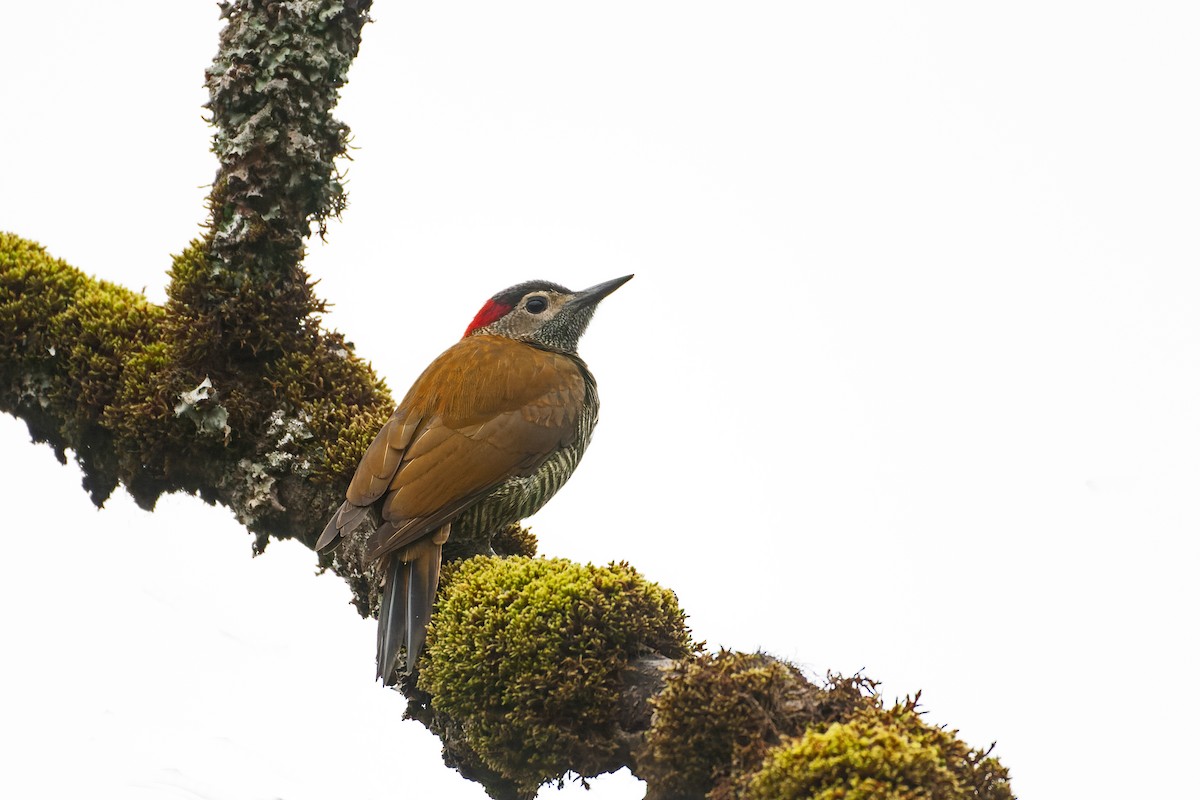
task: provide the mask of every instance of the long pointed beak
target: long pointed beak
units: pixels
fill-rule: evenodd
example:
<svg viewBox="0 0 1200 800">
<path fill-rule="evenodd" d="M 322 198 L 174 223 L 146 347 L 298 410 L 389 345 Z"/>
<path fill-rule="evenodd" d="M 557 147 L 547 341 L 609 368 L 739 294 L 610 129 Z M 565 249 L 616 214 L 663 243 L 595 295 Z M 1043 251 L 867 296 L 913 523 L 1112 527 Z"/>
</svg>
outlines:
<svg viewBox="0 0 1200 800">
<path fill-rule="evenodd" d="M 569 305 L 574 306 L 583 306 L 594 305 L 634 277 L 635 276 L 631 274 L 607 281 L 588 288 L 575 293 L 571 299 Z"/>
</svg>

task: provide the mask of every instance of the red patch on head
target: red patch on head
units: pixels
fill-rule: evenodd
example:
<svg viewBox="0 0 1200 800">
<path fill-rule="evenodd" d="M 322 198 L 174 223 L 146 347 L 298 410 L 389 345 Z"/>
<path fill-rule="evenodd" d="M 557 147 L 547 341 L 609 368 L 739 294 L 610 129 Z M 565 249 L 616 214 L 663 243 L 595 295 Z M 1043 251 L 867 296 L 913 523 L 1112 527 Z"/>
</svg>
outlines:
<svg viewBox="0 0 1200 800">
<path fill-rule="evenodd" d="M 501 303 L 491 299 L 482 307 L 464 333 L 464 339 L 475 331 L 490 324 L 499 319 L 509 312 L 513 306 Z"/>
</svg>

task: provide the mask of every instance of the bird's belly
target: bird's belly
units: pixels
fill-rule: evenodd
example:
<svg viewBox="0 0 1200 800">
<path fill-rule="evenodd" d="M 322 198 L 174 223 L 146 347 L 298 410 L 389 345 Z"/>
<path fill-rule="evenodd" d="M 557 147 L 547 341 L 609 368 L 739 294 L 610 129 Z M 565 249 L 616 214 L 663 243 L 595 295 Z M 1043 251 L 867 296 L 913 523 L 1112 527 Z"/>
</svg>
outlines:
<svg viewBox="0 0 1200 800">
<path fill-rule="evenodd" d="M 575 445 L 559 450 L 529 476 L 509 478 L 481 501 L 467 509 L 454 523 L 449 543 L 454 551 L 461 551 L 463 555 L 473 552 L 480 553 L 490 552 L 490 537 L 510 525 L 534 514 L 564 485 L 577 466 L 588 443 L 590 435 L 584 437 Z"/>
</svg>

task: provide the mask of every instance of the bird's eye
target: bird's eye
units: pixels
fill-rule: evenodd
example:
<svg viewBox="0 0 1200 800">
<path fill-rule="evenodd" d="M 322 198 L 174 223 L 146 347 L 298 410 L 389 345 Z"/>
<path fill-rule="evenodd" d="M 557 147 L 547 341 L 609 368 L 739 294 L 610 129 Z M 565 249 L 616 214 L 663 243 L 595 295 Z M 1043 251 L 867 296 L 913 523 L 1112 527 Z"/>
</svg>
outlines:
<svg viewBox="0 0 1200 800">
<path fill-rule="evenodd" d="M 548 306 L 548 302 L 545 297 L 535 296 L 530 298 L 526 301 L 525 308 L 530 314 L 539 314 L 546 310 Z"/>
</svg>

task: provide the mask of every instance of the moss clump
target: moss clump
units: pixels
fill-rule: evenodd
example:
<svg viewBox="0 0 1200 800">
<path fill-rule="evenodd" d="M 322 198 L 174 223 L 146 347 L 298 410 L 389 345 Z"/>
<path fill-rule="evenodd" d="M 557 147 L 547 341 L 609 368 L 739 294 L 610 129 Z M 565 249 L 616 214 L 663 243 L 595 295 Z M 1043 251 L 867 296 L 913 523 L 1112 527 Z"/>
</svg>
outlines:
<svg viewBox="0 0 1200 800">
<path fill-rule="evenodd" d="M 624 763 L 617 722 L 622 672 L 632 658 L 651 652 L 678 658 L 689 650 L 690 638 L 674 594 L 644 579 L 625 563 L 600 567 L 553 559 L 475 557 L 459 564 L 445 583 L 433 621 L 417 687 L 430 694 L 433 708 L 457 729 L 442 737 L 462 740 L 487 767 L 517 785 L 521 793 L 532 795 L 541 784 L 563 779 L 569 771 L 587 777 L 618 768 Z"/>
<path fill-rule="evenodd" d="M 160 336 L 164 312 L 136 293 L 105 281 L 94 279 L 62 261 L 49 256 L 41 246 L 7 233 L 0 236 L 0 363 L 17 373 L 43 372 L 64 377 L 47 396 L 31 397 L 43 405 L 59 402 L 73 407 L 93 419 L 117 397 L 124 362 Z"/>
<path fill-rule="evenodd" d="M 1007 771 L 986 752 L 972 749 L 956 738 L 956 732 L 929 726 L 921 720 L 912 702 L 885 711 L 875 706 L 863 710 L 846 722 L 812 730 L 800 737 L 788 739 L 769 753 L 759 770 L 742 781 L 744 791 L 739 795 L 746 800 L 1012 800 Z"/>
<path fill-rule="evenodd" d="M 517 523 L 513 523 L 505 529 L 497 533 L 492 537 L 491 546 L 496 553 L 501 556 L 521 556 L 534 557 L 537 552 L 537 538 L 530 529 Z"/>
<path fill-rule="evenodd" d="M 26 418 L 35 441 L 49 441 L 63 461 L 67 447 L 73 449 L 84 473 L 84 483 L 95 503 L 102 504 L 122 478 L 130 478 L 141 467 L 122 463 L 114 452 L 113 431 L 105 425 L 111 408 L 127 394 L 130 378 L 124 367 L 161 336 L 165 313 L 136 293 L 90 276 L 47 254 L 43 247 L 10 234 L 0 234 L 0 408 Z"/>
<path fill-rule="evenodd" d="M 168 309 L 174 360 L 186 368 L 212 373 L 235 375 L 249 371 L 255 374 L 260 367 L 292 351 L 316 329 L 315 315 L 325 310 L 325 304 L 316 298 L 308 278 L 297 264 L 275 270 L 261 269 L 259 253 L 245 253 L 246 270 L 234 270 L 222 265 L 210 251 L 215 245 L 207 240 L 192 242 L 189 247 L 173 259 L 168 288 Z"/>
<path fill-rule="evenodd" d="M 185 429 L 176 423 L 173 407 L 178 397 L 167 390 L 164 378 L 169 369 L 169 346 L 164 342 L 152 342 L 125 361 L 120 388 L 112 405 L 105 410 L 103 423 L 114 435 L 114 448 L 121 465 L 122 479 L 127 490 L 141 507 L 150 509 L 162 493 L 180 488 L 179 484 L 166 476 L 163 466 L 170 460 L 167 453 L 186 446 Z"/>
<path fill-rule="evenodd" d="M 0 233 L 0 409 L 25 418 L 35 441 L 48 441 L 62 461 L 70 448 L 84 471 L 84 485 L 99 506 L 121 482 L 142 508 L 151 508 L 162 492 L 183 490 L 238 505 L 246 475 L 259 475 L 268 490 L 286 476 L 322 484 L 344 484 L 393 406 L 386 388 L 338 333 L 322 331 L 314 318 L 286 320 L 291 339 L 272 354 L 260 349 L 264 342 L 231 342 L 239 329 L 229 322 L 221 305 L 206 304 L 205 288 L 217 272 L 197 241 L 174 259 L 172 295 L 167 308 L 156 306 L 137 293 L 87 275 L 16 235 Z M 222 432 L 200 431 L 176 413 L 182 396 L 209 378 L 227 428 Z M 294 518 L 270 503 L 250 527 L 285 534 L 297 529 Z M 180 291 L 198 303 L 194 308 L 180 302 Z M 252 326 L 261 333 L 269 324 L 256 318 Z M 308 502 L 293 490 L 291 504 Z M 314 517 L 326 516 L 328 508 L 313 508 Z"/>
<path fill-rule="evenodd" d="M 636 773 L 648 782 L 648 798 L 701 797 L 728 798 L 730 777 L 759 763 L 769 748 L 785 736 L 799 734 L 811 725 L 844 719 L 871 702 L 872 681 L 855 676 L 850 678 L 831 676 L 823 688 L 806 679 L 796 667 L 762 653 L 743 653 L 724 650 L 679 663 L 654 702 L 654 721 L 638 760 Z"/>
<path fill-rule="evenodd" d="M 189 389 L 207 375 L 221 393 L 221 404 L 227 409 L 234 442 L 260 438 L 277 413 L 304 420 L 315 442 L 324 443 L 312 456 L 308 474 L 320 482 L 344 483 L 393 408 L 385 383 L 373 374 L 368 364 L 355 356 L 352 345 L 339 333 L 321 331 L 314 315 L 322 306 L 301 298 L 289 304 L 280 300 L 290 284 L 271 275 L 261 276 L 262 286 L 248 284 L 245 276 L 223 271 L 203 251 L 204 244 L 198 241 L 174 260 L 168 308 L 171 314 L 168 333 L 173 361 L 178 367 L 172 383 Z M 292 289 L 308 291 L 306 283 L 297 278 Z"/>
<path fill-rule="evenodd" d="M 369 445 L 392 412 L 394 405 L 384 382 L 373 374 L 368 364 L 355 356 L 352 345 L 335 332 L 309 338 L 301 337 L 301 345 L 267 365 L 265 380 L 270 387 L 276 407 L 291 409 L 304 416 L 315 441 L 323 444 L 314 455 L 311 474 L 318 480 L 340 485 L 346 483 Z"/>
<path fill-rule="evenodd" d="M 912 738 L 894 728 L 864 720 L 855 720 L 848 723 L 835 723 L 825 731 L 812 733 L 773 750 L 763 767 L 749 783 L 746 800 L 808 800 L 946 800 L 959 796 L 953 776 L 942 761 L 936 747 Z"/>
</svg>

